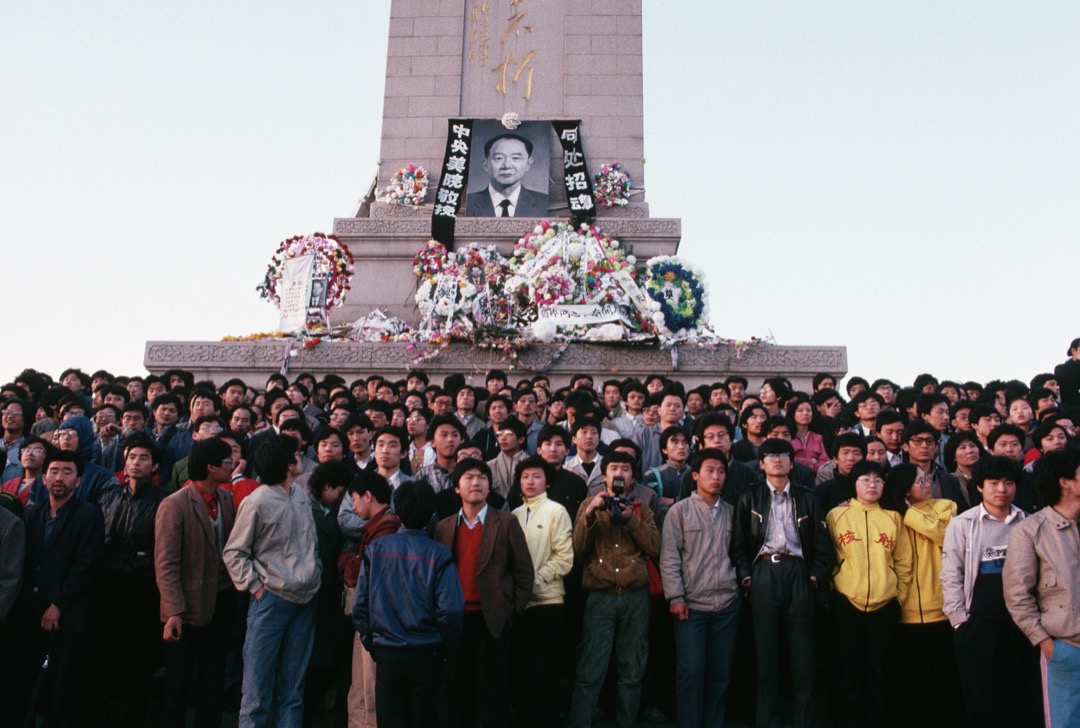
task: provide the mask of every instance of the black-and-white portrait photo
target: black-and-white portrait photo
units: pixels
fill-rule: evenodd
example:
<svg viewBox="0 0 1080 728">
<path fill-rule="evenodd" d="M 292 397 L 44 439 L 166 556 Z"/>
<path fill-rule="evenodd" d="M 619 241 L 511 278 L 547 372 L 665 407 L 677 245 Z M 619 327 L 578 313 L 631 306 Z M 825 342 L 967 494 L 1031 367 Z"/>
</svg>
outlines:
<svg viewBox="0 0 1080 728">
<path fill-rule="evenodd" d="M 548 175 L 551 123 L 538 121 L 524 122 L 511 132 L 498 121 L 476 121 L 473 130 L 473 146 L 470 154 L 469 187 L 466 215 L 472 217 L 542 217 L 548 214 Z"/>
<path fill-rule="evenodd" d="M 326 287 L 326 279 L 322 278 L 312 278 L 308 307 L 314 309 L 325 309 L 327 294 Z"/>
</svg>

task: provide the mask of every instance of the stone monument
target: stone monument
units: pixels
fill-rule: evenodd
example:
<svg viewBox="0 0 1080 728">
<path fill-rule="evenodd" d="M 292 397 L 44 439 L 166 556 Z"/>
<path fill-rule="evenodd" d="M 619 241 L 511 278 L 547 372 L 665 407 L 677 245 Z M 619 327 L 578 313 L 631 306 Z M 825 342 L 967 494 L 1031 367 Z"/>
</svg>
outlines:
<svg viewBox="0 0 1080 728">
<path fill-rule="evenodd" d="M 392 0 L 378 178 L 354 216 L 334 219 L 333 233 L 354 253 L 357 271 L 346 303 L 333 317 L 335 324 L 355 320 L 377 308 L 415 325 L 417 318 L 412 258 L 432 235 L 432 205 L 447 143 L 449 119 L 497 120 L 514 113 L 523 121 L 578 120 L 583 149 L 590 173 L 617 159 L 633 180 L 635 193 L 624 207 L 596 208 L 597 226 L 629 247 L 639 260 L 676 253 L 681 235 L 681 220 L 651 218 L 645 194 L 642 83 L 641 0 Z M 804 388 L 818 370 L 841 376 L 847 372 L 845 347 L 719 346 L 675 346 L 671 348 L 592 344 L 534 345 L 513 359 L 497 350 L 456 343 L 419 365 L 431 373 L 460 371 L 481 377 L 489 367 L 509 368 L 516 377 L 546 371 L 557 384 L 574 371 L 637 377 L 652 372 L 674 372 L 689 385 L 711 381 L 736 372 L 754 378 L 782 374 Z M 309 350 L 279 339 L 254 342 L 147 342 L 144 365 L 153 372 L 175 367 L 193 370 L 197 376 L 239 376 L 257 384 L 289 362 L 295 370 L 362 376 L 374 373 L 401 376 L 418 359 L 405 343 L 328 342 Z M 495 245 L 507 257 L 516 241 L 542 218 L 467 217 L 462 203 L 455 224 L 457 244 Z M 415 207 L 379 201 L 377 191 L 385 188 L 396 171 L 410 163 L 426 168 L 432 178 L 425 205 Z M 548 174 L 548 220 L 570 217 L 563 181 L 563 150 L 553 138 L 548 157 L 532 163 Z"/>
</svg>

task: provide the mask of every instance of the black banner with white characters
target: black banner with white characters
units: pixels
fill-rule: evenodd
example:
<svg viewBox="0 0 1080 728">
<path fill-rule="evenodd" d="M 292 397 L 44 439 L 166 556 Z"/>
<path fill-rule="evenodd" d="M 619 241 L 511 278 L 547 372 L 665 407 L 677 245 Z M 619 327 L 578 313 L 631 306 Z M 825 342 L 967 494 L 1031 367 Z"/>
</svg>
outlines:
<svg viewBox="0 0 1080 728">
<path fill-rule="evenodd" d="M 563 150 L 563 178 L 570 214 L 575 224 L 592 220 L 595 216 L 595 199 L 593 182 L 587 167 L 581 141 L 580 120 L 554 120 L 552 124 Z"/>
<path fill-rule="evenodd" d="M 448 250 L 453 250 L 454 245 L 456 218 L 464 200 L 468 179 L 468 164 L 472 140 L 473 119 L 449 119 L 447 141 L 442 172 L 434 203 L 432 216 L 431 237 L 445 245 Z"/>
</svg>

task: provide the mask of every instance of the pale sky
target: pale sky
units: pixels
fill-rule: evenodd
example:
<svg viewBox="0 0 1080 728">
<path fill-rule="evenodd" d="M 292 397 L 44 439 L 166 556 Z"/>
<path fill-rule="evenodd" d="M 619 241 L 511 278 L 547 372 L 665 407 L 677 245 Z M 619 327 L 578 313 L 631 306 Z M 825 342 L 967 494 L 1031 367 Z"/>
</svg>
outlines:
<svg viewBox="0 0 1080 728">
<path fill-rule="evenodd" d="M 1078 259 L 1080 140 L 1080 6 L 1073 2 L 744 3 L 644 1 L 646 193 L 653 216 L 683 218 L 682 255 L 703 266 L 710 282 L 714 328 L 725 337 L 774 336 L 778 344 L 846 344 L 850 373 L 908 383 L 923 370 L 948 379 L 1029 378 L 1063 360 L 1068 341 L 1080 334 L 1071 271 Z M 0 351 L 0 379 L 7 381 L 28 365 L 57 374 L 67 366 L 140 374 L 145 340 L 205 340 L 274 329 L 278 312 L 254 291 L 278 242 L 290 235 L 331 230 L 333 218 L 349 216 L 372 178 L 378 158 L 389 2 L 75 2 L 50 3 L 6 3 L 0 10 L 0 234 L 9 344 Z"/>
</svg>

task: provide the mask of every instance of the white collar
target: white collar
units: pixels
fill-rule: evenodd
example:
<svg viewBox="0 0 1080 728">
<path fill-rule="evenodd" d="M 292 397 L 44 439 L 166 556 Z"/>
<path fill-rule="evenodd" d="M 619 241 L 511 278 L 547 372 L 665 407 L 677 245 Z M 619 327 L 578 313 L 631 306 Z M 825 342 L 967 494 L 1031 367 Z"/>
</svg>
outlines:
<svg viewBox="0 0 1080 728">
<path fill-rule="evenodd" d="M 459 514 L 458 523 L 459 527 L 463 522 L 471 530 L 475 528 L 478 524 L 482 526 L 485 522 L 488 510 L 488 506 L 486 503 L 478 514 L 475 522 L 470 523 L 464 512 L 463 508 L 459 509 Z"/>
</svg>

